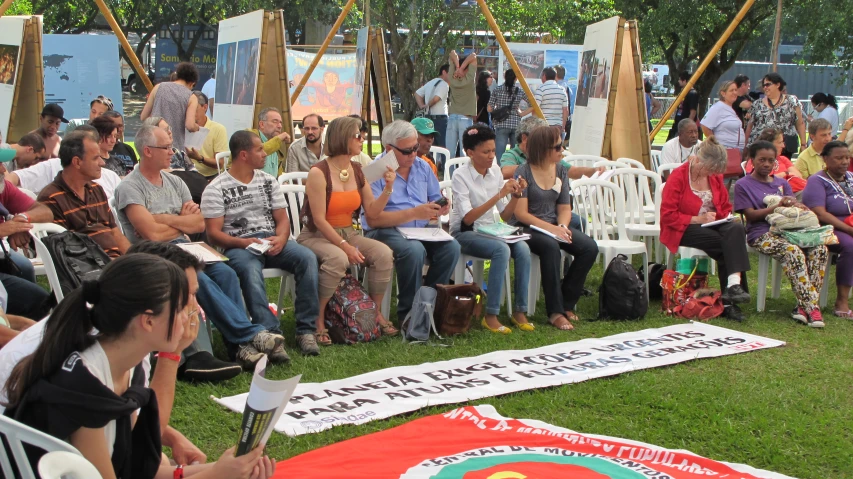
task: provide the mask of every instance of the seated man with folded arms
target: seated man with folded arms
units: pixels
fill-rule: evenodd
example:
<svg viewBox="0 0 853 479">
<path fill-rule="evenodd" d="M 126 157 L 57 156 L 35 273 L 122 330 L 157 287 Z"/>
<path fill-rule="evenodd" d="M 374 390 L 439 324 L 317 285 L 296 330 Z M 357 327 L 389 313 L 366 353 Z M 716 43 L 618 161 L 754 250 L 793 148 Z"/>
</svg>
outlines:
<svg viewBox="0 0 853 479">
<path fill-rule="evenodd" d="M 397 273 L 398 289 L 397 317 L 402 322 L 410 310 L 417 290 L 423 285 L 433 287 L 437 284 L 447 284 L 459 258 L 461 245 L 455 240 L 436 242 L 424 242 L 406 239 L 395 227 L 427 227 L 431 221 L 440 229 L 439 216 L 447 214 L 451 208 L 449 202 L 441 207 L 435 202 L 443 198 L 438 181 L 429 165 L 422 159 L 417 157 L 418 147 L 418 132 L 411 123 L 401 120 L 397 120 L 386 126 L 382 133 L 382 142 L 385 147 L 385 155 L 395 155 L 399 165 L 394 183 L 389 184 L 382 178 L 373 182 L 371 186 L 375 198 L 384 195 L 389 197 L 384 210 L 374 217 L 365 217 L 362 212 L 362 224 L 367 237 L 384 243 L 392 249 Z M 426 278 L 422 279 L 422 272 L 426 259 L 430 264 Z"/>
<path fill-rule="evenodd" d="M 181 370 L 176 359 L 181 355 L 177 353 L 188 348 L 187 344 L 198 342 L 202 335 L 208 335 L 209 323 L 194 316 L 195 327 L 185 327 L 181 340 L 174 352 L 160 352 L 157 356 L 158 364 L 152 376 L 150 357 L 146 357 L 142 363 L 145 374 L 141 382 L 155 391 L 158 404 L 162 445 L 170 447 L 172 451 L 172 459 L 178 464 L 185 465 L 205 463 L 207 458 L 203 452 L 178 431 L 168 425 L 174 400 L 175 380 Z M 35 324 L 19 334 L 0 350 L 0 415 L 4 412 L 7 400 L 5 386 L 12 370 L 22 359 L 34 352 L 42 341 L 45 327 L 50 317 Z M 146 253 L 161 257 L 183 269 L 187 276 L 189 288 L 189 299 L 187 307 L 190 311 L 199 309 L 196 296 L 198 288 L 198 276 L 203 266 L 196 257 L 174 245 L 141 240 L 130 248 L 127 253 Z"/>
<path fill-rule="evenodd" d="M 104 170 L 95 136 L 79 129 L 66 136 L 60 147 L 60 159 L 65 167 L 54 181 L 43 189 L 38 198 L 53 212 L 53 222 L 69 230 L 88 235 L 112 258 L 128 253 L 130 243 L 115 222 L 102 187 L 94 182 Z M 216 381 L 227 380 L 239 374 L 241 370 L 240 365 L 224 362 L 214 358 L 209 335 L 205 332 L 184 351 L 178 372 L 181 378 L 187 380 Z"/>
<path fill-rule="evenodd" d="M 165 171 L 170 166 L 172 145 L 168 133 L 162 128 L 146 125 L 136 134 L 136 143 L 140 158 L 139 168 L 130 173 L 116 189 L 115 204 L 124 235 L 133 243 L 143 239 L 176 243 L 188 242 L 187 235 L 204 232 L 205 224 L 198 205 L 192 201 L 189 189 L 181 179 Z M 236 360 L 245 368 L 252 368 L 266 353 L 273 362 L 288 362 L 289 358 L 284 348 L 284 338 L 280 333 L 278 321 L 262 324 L 260 318 L 253 316 L 255 324 L 245 315 L 239 281 L 233 270 L 220 261 L 209 265 L 199 277 L 200 288 L 199 301 L 208 317 L 222 334 L 226 342 L 237 345 Z"/>
<path fill-rule="evenodd" d="M 290 225 L 286 202 L 277 179 L 263 171 L 267 155 L 259 135 L 244 130 L 233 133 L 229 143 L 232 161 L 231 168 L 214 179 L 203 193 L 202 208 L 209 242 L 224 249 L 230 266 L 239 277 L 247 307 L 254 321 L 263 325 L 272 331 L 280 332 L 280 320 L 270 311 L 263 268 L 279 268 L 294 274 L 296 287 L 295 310 L 297 344 L 304 355 L 319 355 L 319 349 L 314 335 L 319 314 L 318 262 L 313 252 L 290 238 Z M 268 244 L 269 249 L 262 253 L 246 249 L 251 245 Z"/>
</svg>

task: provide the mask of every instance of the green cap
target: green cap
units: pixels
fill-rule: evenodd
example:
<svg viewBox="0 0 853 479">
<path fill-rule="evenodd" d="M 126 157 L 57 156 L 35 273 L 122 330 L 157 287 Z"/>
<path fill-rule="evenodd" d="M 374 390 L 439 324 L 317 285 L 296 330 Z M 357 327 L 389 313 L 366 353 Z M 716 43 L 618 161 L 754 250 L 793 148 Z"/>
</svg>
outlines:
<svg viewBox="0 0 853 479">
<path fill-rule="evenodd" d="M 420 117 L 412 120 L 411 123 L 416 129 L 420 133 L 425 135 L 439 133 L 434 128 L 434 124 L 431 119 L 427 118 Z"/>
<path fill-rule="evenodd" d="M 12 148 L 4 148 L 0 150 L 0 162 L 4 162 L 3 163 L 12 161 L 16 156 L 17 151 Z"/>
</svg>

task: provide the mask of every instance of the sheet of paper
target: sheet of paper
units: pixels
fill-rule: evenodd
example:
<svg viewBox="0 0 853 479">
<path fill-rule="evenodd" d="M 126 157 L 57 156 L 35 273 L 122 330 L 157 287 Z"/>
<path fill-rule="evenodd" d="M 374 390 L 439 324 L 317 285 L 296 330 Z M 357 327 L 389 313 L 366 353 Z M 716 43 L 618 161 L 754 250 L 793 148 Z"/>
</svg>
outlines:
<svg viewBox="0 0 853 479">
<path fill-rule="evenodd" d="M 187 147 L 191 147 L 197 150 L 200 150 L 204 142 L 210 131 L 208 128 L 203 127 L 199 127 L 199 131 L 195 132 L 190 132 L 187 130 L 185 130 L 185 140 L 184 144 L 185 148 Z"/>
<path fill-rule="evenodd" d="M 718 220 L 707 223 L 700 225 L 703 227 L 709 227 L 727 223 L 732 221 L 736 218 L 730 214 L 729 216 L 723 219 Z"/>
<path fill-rule="evenodd" d="M 561 242 L 568 243 L 570 243 L 564 239 L 557 236 L 549 231 L 546 230 L 533 225 L 530 226 L 531 229 L 539 232 L 549 236 Z"/>
<path fill-rule="evenodd" d="M 396 171 L 399 167 L 396 157 L 393 153 L 386 153 L 375 160 L 363 169 L 363 172 L 368 183 L 372 183 L 377 180 L 383 177 L 387 167 L 391 167 L 392 171 Z"/>
<path fill-rule="evenodd" d="M 207 244 L 200 242 L 194 243 L 179 243 L 177 246 L 192 254 L 205 263 L 209 263 L 227 261 L 227 257 L 219 253 Z"/>
<path fill-rule="evenodd" d="M 247 399 L 240 430 L 240 435 L 235 455 L 240 456 L 253 450 L 260 445 L 266 443 L 275 425 L 288 403 L 300 380 L 301 374 L 286 380 L 273 381 L 265 378 L 265 371 L 268 359 L 264 356 L 256 365 L 255 370 Z"/>
<path fill-rule="evenodd" d="M 440 228 L 410 227 L 397 227 L 398 231 L 407 239 L 429 242 L 441 242 L 454 240 L 452 236 Z"/>
</svg>

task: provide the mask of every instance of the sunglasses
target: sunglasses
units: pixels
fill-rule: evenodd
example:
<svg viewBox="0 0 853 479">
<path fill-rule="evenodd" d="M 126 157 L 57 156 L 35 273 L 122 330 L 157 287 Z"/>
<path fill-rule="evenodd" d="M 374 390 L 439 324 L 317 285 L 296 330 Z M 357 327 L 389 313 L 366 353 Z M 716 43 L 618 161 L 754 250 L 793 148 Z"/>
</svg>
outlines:
<svg viewBox="0 0 853 479">
<path fill-rule="evenodd" d="M 773 83 L 764 83 L 763 86 L 765 88 L 767 88 L 773 85 Z"/>
<path fill-rule="evenodd" d="M 560 144 L 554 145 L 553 149 L 557 152 L 562 152 L 563 148 L 562 143 L 558 143 Z"/>
<path fill-rule="evenodd" d="M 404 155 L 410 155 L 417 152 L 419 148 L 419 144 L 415 144 L 412 148 L 408 149 L 404 149 L 400 148 L 393 144 L 391 144 L 392 147 L 397 150 Z"/>
</svg>

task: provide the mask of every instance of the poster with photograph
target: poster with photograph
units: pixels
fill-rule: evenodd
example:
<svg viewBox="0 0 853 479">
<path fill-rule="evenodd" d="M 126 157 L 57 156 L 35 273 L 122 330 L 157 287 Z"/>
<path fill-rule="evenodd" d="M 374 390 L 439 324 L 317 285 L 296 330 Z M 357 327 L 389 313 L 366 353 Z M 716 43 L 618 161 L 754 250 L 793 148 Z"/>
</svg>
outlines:
<svg viewBox="0 0 853 479">
<path fill-rule="evenodd" d="M 608 98 L 616 49 L 616 38 L 619 31 L 620 17 L 613 17 L 597 23 L 587 26 L 581 58 L 578 89 L 573 117 L 569 149 L 574 154 L 601 155 L 608 112 Z"/>
<path fill-rule="evenodd" d="M 300 120 L 309 113 L 320 114 L 326 122 L 338 117 L 361 113 L 363 90 L 364 66 L 358 67 L 358 54 L 327 54 L 322 56 L 292 108 L 294 120 Z M 300 82 L 316 55 L 312 53 L 299 52 L 287 49 L 287 69 L 291 77 L 290 89 L 291 95 Z M 359 81 L 359 71 L 361 76 L 361 81 Z"/>
<path fill-rule="evenodd" d="M 14 96 L 16 79 L 19 71 L 20 54 L 26 18 L 22 17 L 0 17 L 0 132 L 5 140 L 8 136 L 8 132 Z"/>
<path fill-rule="evenodd" d="M 217 83 L 216 88 L 216 107 L 214 111 L 214 120 L 224 125 L 229 137 L 236 131 L 252 127 L 258 78 L 260 39 L 263 32 L 264 20 L 264 10 L 259 10 L 247 14 L 220 21 L 218 38 L 216 72 Z"/>
<path fill-rule="evenodd" d="M 568 81 L 573 93 L 573 98 L 577 88 L 579 72 L 579 57 L 582 46 L 576 45 L 548 44 L 508 43 L 509 49 L 524 74 L 525 79 L 533 90 L 541 84 L 540 78 L 543 69 L 547 66 L 563 66 L 566 70 L 565 80 Z M 503 84 L 503 73 L 511 67 L 501 48 L 499 52 L 498 83 Z"/>
</svg>

